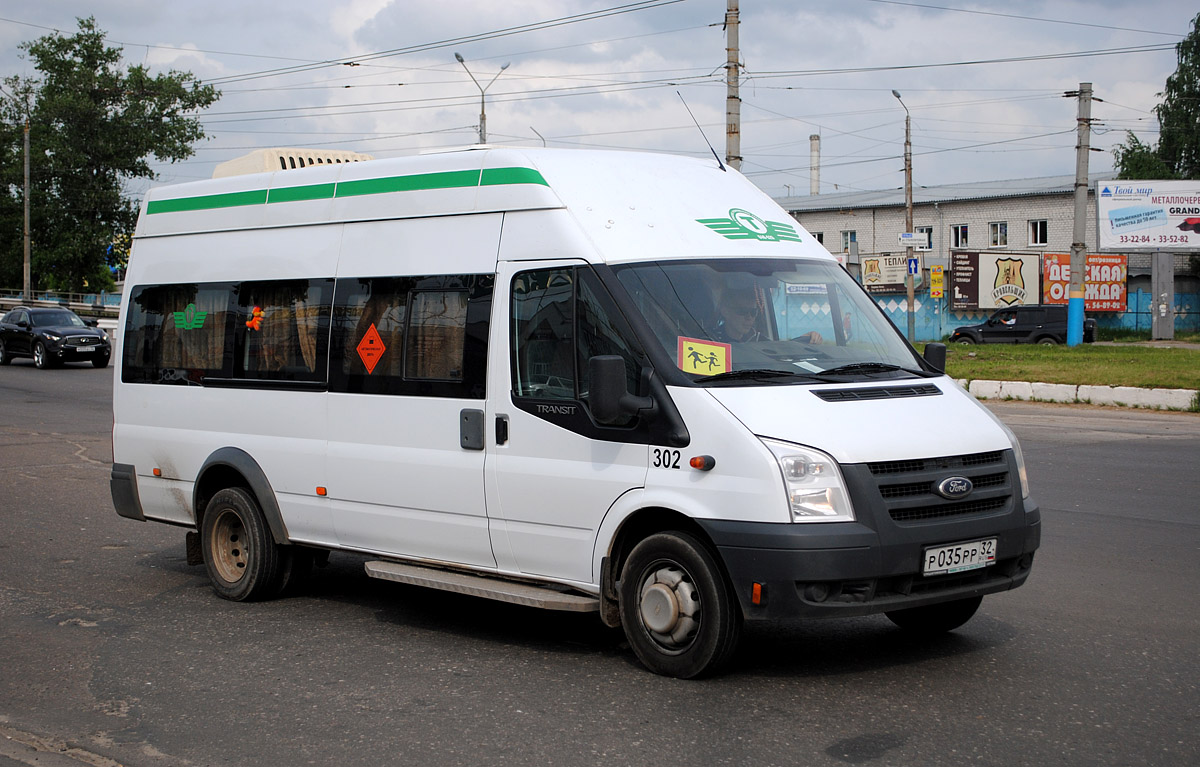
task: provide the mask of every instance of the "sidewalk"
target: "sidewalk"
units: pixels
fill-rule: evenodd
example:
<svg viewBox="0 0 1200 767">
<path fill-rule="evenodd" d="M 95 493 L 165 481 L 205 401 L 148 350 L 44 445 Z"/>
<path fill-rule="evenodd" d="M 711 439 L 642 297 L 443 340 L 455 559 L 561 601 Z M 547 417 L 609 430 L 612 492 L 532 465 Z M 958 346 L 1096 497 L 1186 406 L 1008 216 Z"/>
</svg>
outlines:
<svg viewBox="0 0 1200 767">
<path fill-rule="evenodd" d="M 1035 382 L 957 379 L 957 383 L 979 399 L 1007 399 L 1100 405 L 1168 410 L 1200 410 L 1200 393 L 1193 389 L 1146 389 L 1134 387 L 1120 387 L 1040 383 Z"/>
</svg>

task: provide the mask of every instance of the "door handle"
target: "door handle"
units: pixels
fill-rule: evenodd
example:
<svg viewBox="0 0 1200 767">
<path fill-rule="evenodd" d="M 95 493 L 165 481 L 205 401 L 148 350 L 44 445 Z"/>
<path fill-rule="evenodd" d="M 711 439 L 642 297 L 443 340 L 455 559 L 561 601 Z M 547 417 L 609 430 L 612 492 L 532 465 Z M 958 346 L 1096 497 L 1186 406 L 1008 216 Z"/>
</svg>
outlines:
<svg viewBox="0 0 1200 767">
<path fill-rule="evenodd" d="M 504 415 L 496 415 L 496 444 L 501 445 L 507 443 L 509 436 L 509 424 L 508 417 Z"/>
</svg>

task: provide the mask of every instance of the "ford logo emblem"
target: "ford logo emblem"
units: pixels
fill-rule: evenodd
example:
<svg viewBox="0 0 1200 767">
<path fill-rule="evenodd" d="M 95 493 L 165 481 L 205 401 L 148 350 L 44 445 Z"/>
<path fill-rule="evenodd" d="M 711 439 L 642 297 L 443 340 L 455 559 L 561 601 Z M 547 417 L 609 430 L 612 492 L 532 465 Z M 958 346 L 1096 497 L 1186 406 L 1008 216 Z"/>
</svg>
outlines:
<svg viewBox="0 0 1200 767">
<path fill-rule="evenodd" d="M 937 494 L 949 500 L 955 500 L 963 498 L 970 494 L 973 489 L 973 483 L 965 477 L 956 476 L 947 478 L 938 483 L 936 487 Z"/>
</svg>

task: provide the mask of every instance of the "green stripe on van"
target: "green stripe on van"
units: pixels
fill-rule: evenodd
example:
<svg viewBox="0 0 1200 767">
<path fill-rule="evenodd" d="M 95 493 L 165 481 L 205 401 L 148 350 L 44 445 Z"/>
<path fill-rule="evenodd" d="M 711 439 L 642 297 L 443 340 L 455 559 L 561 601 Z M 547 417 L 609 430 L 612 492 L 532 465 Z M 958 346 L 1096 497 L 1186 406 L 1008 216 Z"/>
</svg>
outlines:
<svg viewBox="0 0 1200 767">
<path fill-rule="evenodd" d="M 537 171 L 531 168 L 514 167 L 510 168 L 483 169 L 480 186 L 486 186 L 516 184 L 537 184 L 548 186 L 543 176 Z"/>
<path fill-rule="evenodd" d="M 264 204 L 267 200 L 267 189 L 262 189 L 239 192 L 152 201 L 147 205 L 147 214 L 190 211 Z"/>
<path fill-rule="evenodd" d="M 414 191 L 479 186 L 480 170 L 433 173 L 368 179 L 338 183 L 336 193 L 336 197 L 343 197 L 409 191 Z"/>
<path fill-rule="evenodd" d="M 333 198 L 335 194 L 335 183 L 301 186 L 295 187 L 282 187 L 269 189 L 268 203 L 292 202 Z"/>
<path fill-rule="evenodd" d="M 332 183 L 273 188 L 221 194 L 152 201 L 147 206 L 147 214 L 206 210 L 231 207 L 349 197 L 397 192 L 521 184 L 549 185 L 538 171 L 529 168 L 511 167 L 480 170 L 454 171 L 378 178 Z"/>
</svg>

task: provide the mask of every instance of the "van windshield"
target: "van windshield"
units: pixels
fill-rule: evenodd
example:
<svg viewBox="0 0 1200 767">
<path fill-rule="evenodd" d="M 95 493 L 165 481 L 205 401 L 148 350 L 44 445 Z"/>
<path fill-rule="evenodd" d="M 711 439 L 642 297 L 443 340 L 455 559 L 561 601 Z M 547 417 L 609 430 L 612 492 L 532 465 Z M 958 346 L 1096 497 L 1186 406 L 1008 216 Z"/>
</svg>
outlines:
<svg viewBox="0 0 1200 767">
<path fill-rule="evenodd" d="M 875 303 L 837 263 L 818 260 L 743 259 L 712 259 L 629 264 L 613 267 L 619 281 L 668 356 L 698 383 L 734 382 L 779 383 L 838 381 L 925 376 L 919 361 Z"/>
</svg>

